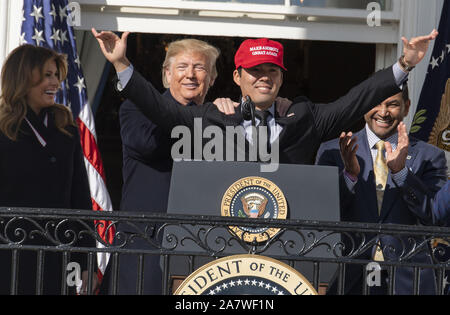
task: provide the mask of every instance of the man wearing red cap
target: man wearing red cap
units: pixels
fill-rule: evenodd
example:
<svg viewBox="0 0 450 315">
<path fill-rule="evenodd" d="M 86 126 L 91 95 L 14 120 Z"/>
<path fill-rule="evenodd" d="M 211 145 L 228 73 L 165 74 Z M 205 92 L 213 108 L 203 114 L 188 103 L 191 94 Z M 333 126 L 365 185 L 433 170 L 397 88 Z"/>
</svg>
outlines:
<svg viewBox="0 0 450 315">
<path fill-rule="evenodd" d="M 235 59 L 236 69 L 233 75 L 234 81 L 240 88 L 243 96 L 249 96 L 256 106 L 256 125 L 262 124 L 268 127 L 270 145 L 279 150 L 277 163 L 313 164 L 316 151 L 321 143 L 336 137 L 377 104 L 389 97 L 400 92 L 400 88 L 407 78 L 409 71 L 422 60 L 426 53 L 429 42 L 438 35 L 433 31 L 430 35 L 410 39 L 402 38 L 404 45 L 404 54 L 394 66 L 378 72 L 370 78 L 355 87 L 346 95 L 331 104 L 315 104 L 304 98 L 290 107 L 285 117 L 278 117 L 272 106 L 283 82 L 283 46 L 279 43 L 265 38 L 244 41 L 236 53 Z M 93 34 L 97 39 L 104 55 L 114 66 L 118 74 L 120 84 L 118 88 L 123 96 L 132 100 L 149 119 L 169 130 L 181 125 L 194 129 L 195 118 L 201 118 L 202 128 L 216 126 L 224 130 L 229 126 L 242 126 L 247 140 L 252 144 L 252 121 L 244 119 L 240 106 L 233 115 L 225 115 L 234 111 L 234 106 L 226 103 L 221 106 L 226 108 L 223 113 L 210 102 L 199 107 L 170 107 L 157 90 L 129 65 L 131 64 L 126 57 L 126 43 L 129 32 L 125 32 L 121 38 L 111 32 L 98 33 L 93 29 Z M 210 139 L 203 139 L 204 144 Z M 238 150 L 243 148 L 233 148 Z"/>
</svg>

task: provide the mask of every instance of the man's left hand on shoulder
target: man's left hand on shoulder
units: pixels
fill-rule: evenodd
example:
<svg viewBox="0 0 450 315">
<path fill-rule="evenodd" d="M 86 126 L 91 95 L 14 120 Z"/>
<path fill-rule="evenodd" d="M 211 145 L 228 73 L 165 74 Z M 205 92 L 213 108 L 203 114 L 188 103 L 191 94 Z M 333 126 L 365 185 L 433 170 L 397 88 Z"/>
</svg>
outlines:
<svg viewBox="0 0 450 315">
<path fill-rule="evenodd" d="M 231 115 L 235 114 L 235 108 L 236 108 L 241 105 L 240 104 L 231 100 L 230 98 L 218 98 L 213 102 L 215 106 L 216 105 L 219 111 L 227 115 Z M 286 98 L 278 97 L 275 99 L 276 105 L 276 109 L 279 115 L 279 117 L 285 117 L 287 113 L 288 109 L 289 109 L 293 102 Z"/>
<path fill-rule="evenodd" d="M 219 111 L 227 115 L 231 115 L 235 114 L 235 107 L 237 107 L 241 104 L 231 100 L 230 98 L 218 98 L 213 102 L 216 107 L 217 107 Z"/>
</svg>

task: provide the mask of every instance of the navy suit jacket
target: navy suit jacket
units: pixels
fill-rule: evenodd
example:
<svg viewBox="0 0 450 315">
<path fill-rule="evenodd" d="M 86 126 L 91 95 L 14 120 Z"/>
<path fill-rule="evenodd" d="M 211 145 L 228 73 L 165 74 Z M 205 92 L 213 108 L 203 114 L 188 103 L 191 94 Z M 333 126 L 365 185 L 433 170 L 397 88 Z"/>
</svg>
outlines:
<svg viewBox="0 0 450 315">
<path fill-rule="evenodd" d="M 357 156 L 361 169 L 355 188 L 355 194 L 349 191 L 343 177 L 344 166 L 340 155 L 338 138 L 322 144 L 318 152 L 316 164 L 323 165 L 336 166 L 340 169 L 341 221 L 412 225 L 420 224 L 433 225 L 437 223 L 430 209 L 430 200 L 445 183 L 446 179 L 446 159 L 443 151 L 422 141 L 410 137 L 410 142 L 406 164 L 408 172 L 405 184 L 401 187 L 397 187 L 389 174 L 385 191 L 380 216 L 378 213 L 373 164 L 365 128 L 356 134 L 358 147 Z M 403 247 L 401 239 L 383 235 L 380 239 L 386 260 L 396 260 L 404 249 L 409 250 L 412 245 L 404 238 L 406 248 Z M 396 273 L 396 279 L 395 294 L 413 294 L 413 268 L 399 268 Z M 362 268 L 358 265 L 348 265 L 346 270 L 345 291 L 351 292 L 356 288 L 362 288 Z M 435 282 L 433 270 L 429 269 L 421 270 L 420 289 L 420 294 L 435 294 Z M 415 262 L 432 263 L 427 253 L 423 252 L 414 255 L 411 260 Z M 372 249 L 365 252 L 361 258 L 370 260 L 373 254 Z M 417 245 L 424 241 L 420 239 L 416 239 Z M 394 248 L 395 252 L 389 251 L 390 246 Z"/>
<path fill-rule="evenodd" d="M 169 132 L 149 120 L 134 103 L 127 99 L 120 107 L 119 115 L 121 128 L 121 136 L 123 148 L 123 186 L 122 191 L 121 210 L 125 211 L 155 213 L 166 213 L 167 207 L 173 162 L 171 155 L 172 140 Z M 119 267 L 118 277 L 119 283 L 117 294 L 136 294 L 137 274 L 137 258 L 133 255 L 122 255 Z M 161 273 L 159 256 L 150 256 L 145 258 L 144 269 L 145 280 L 143 290 L 143 294 L 161 294 Z M 139 238 L 127 244 L 127 249 L 156 249 L 148 242 Z M 125 223 L 117 225 L 117 230 L 121 232 L 137 233 L 136 226 L 144 231 L 146 224 L 137 223 L 132 226 Z M 168 105 L 176 107 L 181 106 L 167 90 L 162 96 L 166 101 Z M 105 277 L 112 281 L 111 271 L 108 267 Z M 122 240 L 118 240 L 119 245 Z"/>
<path fill-rule="evenodd" d="M 433 202 L 433 208 L 432 212 L 434 217 L 436 221 L 445 226 L 450 226 L 450 180 L 448 180 L 444 187 L 437 193 Z"/>
<path fill-rule="evenodd" d="M 121 130 L 121 136 L 123 148 L 123 182 L 121 206 L 121 210 L 125 211 L 142 212 L 166 212 L 168 199 L 173 161 L 171 157 L 171 147 L 173 142 L 168 132 L 155 124 L 142 114 L 141 110 L 133 103 L 127 99 L 120 107 L 119 115 Z M 181 106 L 172 96 L 168 90 L 162 95 L 171 106 Z"/>
<path fill-rule="evenodd" d="M 32 109 L 28 107 L 26 117 L 48 144 L 44 147 L 40 144 L 30 126 L 23 119 L 17 141 L 12 141 L 0 131 L 0 207 L 43 208 L 52 208 L 67 209 L 68 213 L 73 213 L 73 209 L 92 210 L 92 204 L 88 179 L 84 163 L 78 128 L 70 125 L 65 128 L 72 136 L 64 134 L 58 130 L 55 124 L 54 111 L 52 107 L 41 110 L 40 114 L 36 115 Z M 73 220 L 69 220 L 59 228 L 48 226 L 53 220 L 49 218 L 44 220 L 39 219 L 37 224 L 27 220 L 1 220 L 2 230 L 2 239 L 10 239 L 16 242 L 23 237 L 22 246 L 55 246 L 49 239 L 56 236 L 65 244 L 75 235 L 63 233 L 71 230 L 78 236 L 78 231 L 87 229 Z M 22 250 L 20 254 L 20 258 L 16 265 L 19 269 L 17 280 L 18 294 L 35 294 L 37 268 L 36 251 Z M 64 269 L 61 253 L 46 251 L 43 273 L 43 294 L 61 294 L 61 273 Z M 12 249 L 6 247 L 0 253 L 0 294 L 9 294 L 10 286 L 12 259 Z M 76 237 L 74 247 L 95 247 L 95 241 L 91 236 L 87 237 Z M 87 254 L 72 252 L 71 261 L 79 262 L 83 270 L 87 270 Z M 38 226 L 49 228 L 49 237 L 33 235 L 32 231 L 38 230 Z M 48 128 L 43 123 L 45 114 L 48 114 Z M 93 222 L 84 221 L 94 229 Z M 9 242 L 1 241 L 3 245 Z"/>
</svg>

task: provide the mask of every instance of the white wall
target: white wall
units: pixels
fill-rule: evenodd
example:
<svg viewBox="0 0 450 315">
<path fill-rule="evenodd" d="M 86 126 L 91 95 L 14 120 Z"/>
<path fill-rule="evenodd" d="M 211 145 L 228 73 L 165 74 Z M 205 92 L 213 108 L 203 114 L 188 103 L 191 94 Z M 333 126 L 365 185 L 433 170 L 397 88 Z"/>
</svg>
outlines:
<svg viewBox="0 0 450 315">
<path fill-rule="evenodd" d="M 22 6 L 23 2 L 20 0 L 0 0 L 0 69 L 5 59 L 9 53 L 11 51 L 19 45 L 20 32 L 22 19 Z"/>
</svg>

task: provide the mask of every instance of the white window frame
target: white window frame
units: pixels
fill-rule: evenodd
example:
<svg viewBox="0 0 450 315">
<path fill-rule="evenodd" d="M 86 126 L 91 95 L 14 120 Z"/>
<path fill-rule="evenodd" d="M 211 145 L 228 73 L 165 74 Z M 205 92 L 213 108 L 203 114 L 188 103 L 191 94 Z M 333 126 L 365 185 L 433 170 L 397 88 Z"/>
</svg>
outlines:
<svg viewBox="0 0 450 315">
<path fill-rule="evenodd" d="M 370 27 L 366 24 L 369 11 L 357 9 L 323 8 L 303 7 L 291 5 L 286 0 L 285 5 L 268 5 L 241 3 L 232 3 L 202 2 L 174 0 L 80 0 L 82 13 L 80 29 L 88 30 L 91 26 L 101 30 L 130 31 L 134 32 L 218 36 L 249 37 L 264 37 L 300 40 L 317 40 L 385 44 L 397 44 L 398 38 L 401 14 L 400 9 L 400 0 L 393 0 L 392 5 L 392 10 L 381 12 L 382 25 L 378 27 Z M 362 32 L 361 27 L 367 28 L 368 31 Z"/>
<path fill-rule="evenodd" d="M 77 0 L 81 7 L 81 25 L 75 29 L 89 31 L 93 26 L 99 30 L 125 31 L 149 33 L 219 36 L 254 37 L 267 37 L 276 39 L 311 40 L 368 43 L 375 43 L 377 48 L 375 70 L 391 65 L 402 52 L 401 36 L 408 38 L 429 33 L 439 22 L 443 0 L 391 0 L 391 10 L 381 11 L 382 26 L 369 28 L 366 22 L 368 11 L 364 10 L 337 8 L 320 8 L 293 6 L 286 0 L 284 5 L 264 5 L 236 3 L 198 2 L 175 0 Z M 23 1 L 15 0 L 0 0 L 0 64 L 2 64 L 8 53 L 19 45 Z M 408 116 L 405 121 L 409 126 L 415 111 L 431 53 L 431 48 L 424 60 L 410 75 L 409 82 L 412 105 Z"/>
</svg>

